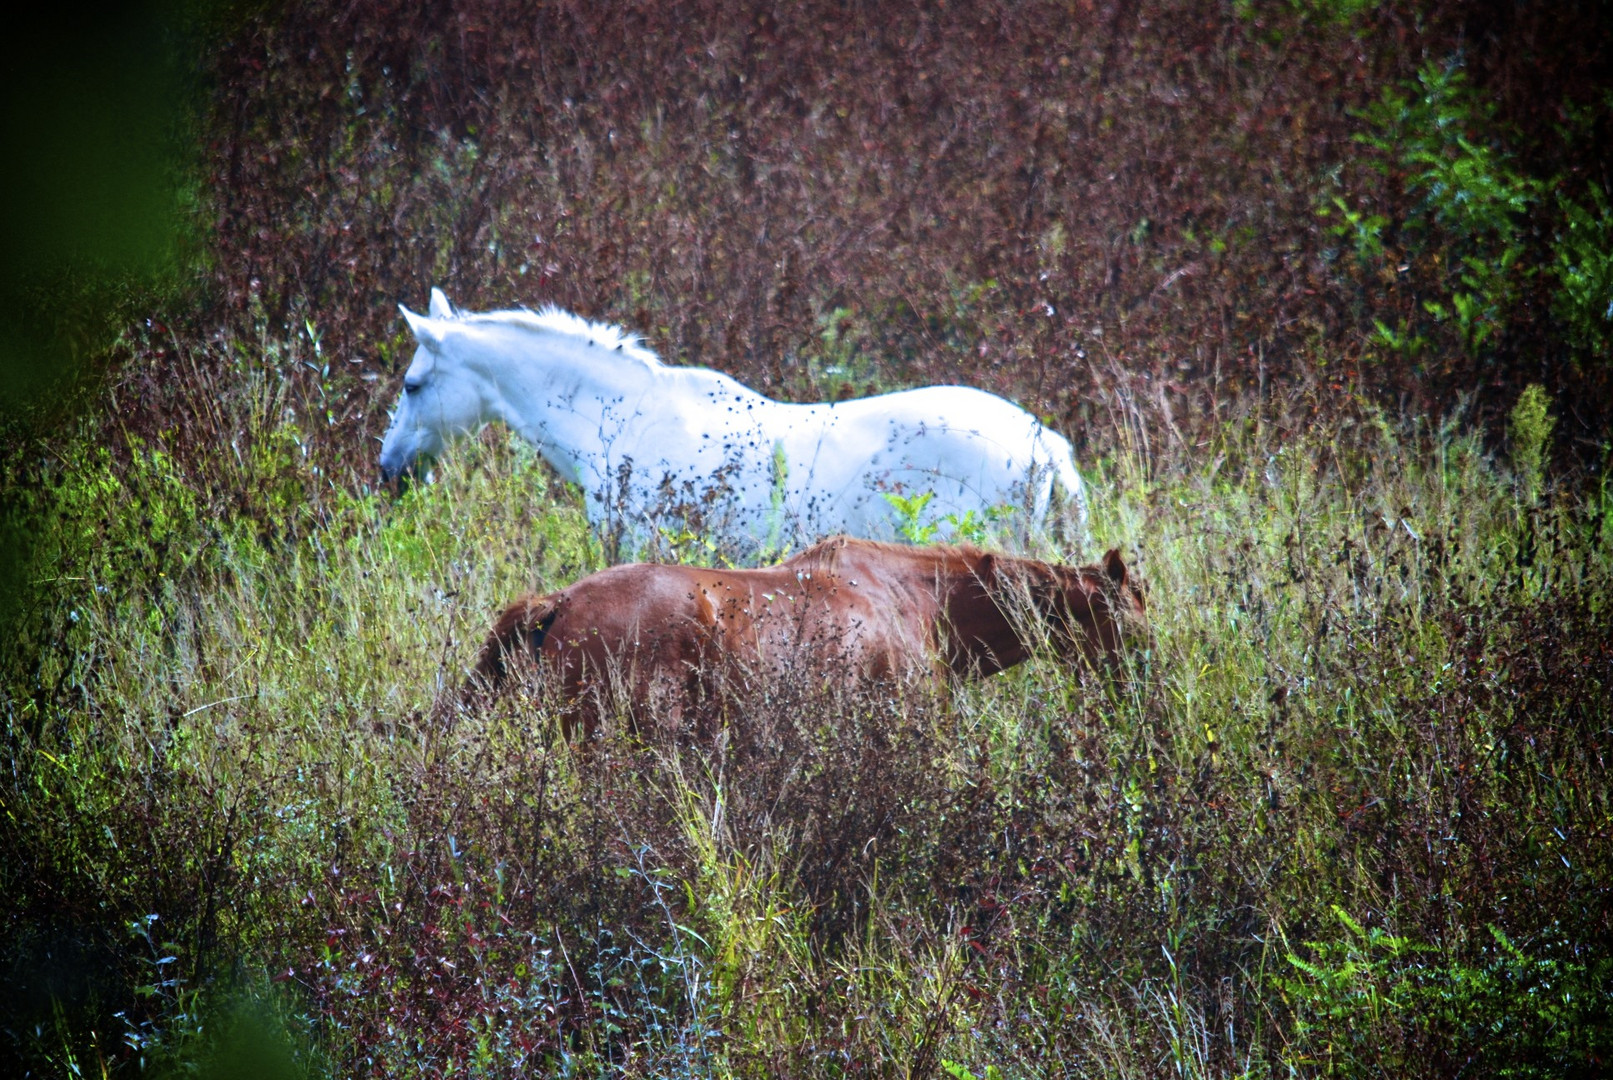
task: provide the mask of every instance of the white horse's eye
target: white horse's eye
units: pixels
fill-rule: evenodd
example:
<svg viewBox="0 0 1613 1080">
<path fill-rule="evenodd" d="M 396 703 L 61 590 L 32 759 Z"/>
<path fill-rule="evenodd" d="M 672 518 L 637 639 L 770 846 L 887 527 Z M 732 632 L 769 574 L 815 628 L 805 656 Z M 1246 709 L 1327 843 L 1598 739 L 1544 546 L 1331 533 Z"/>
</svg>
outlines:
<svg viewBox="0 0 1613 1080">
<path fill-rule="evenodd" d="M 414 381 L 406 380 L 404 387 L 405 393 L 410 394 L 417 393 L 423 386 L 423 381 Z"/>
</svg>

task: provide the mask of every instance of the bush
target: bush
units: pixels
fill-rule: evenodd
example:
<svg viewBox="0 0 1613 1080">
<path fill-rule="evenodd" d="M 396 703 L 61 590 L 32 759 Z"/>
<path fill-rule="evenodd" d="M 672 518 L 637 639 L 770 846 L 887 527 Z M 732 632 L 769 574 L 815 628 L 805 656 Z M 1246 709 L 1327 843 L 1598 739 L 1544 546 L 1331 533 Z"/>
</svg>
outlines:
<svg viewBox="0 0 1613 1080">
<path fill-rule="evenodd" d="M 1539 184 L 1523 174 L 1501 144 L 1493 109 L 1482 104 L 1460 67 L 1429 62 L 1404 87 L 1386 89 L 1380 98 L 1359 113 L 1369 128 L 1354 137 L 1377 153 L 1376 168 L 1396 179 L 1411 203 L 1397 220 L 1353 208 L 1339 197 L 1333 201 L 1344 220 L 1330 230 L 1352 240 L 1358 258 L 1389 280 L 1405 274 L 1422 311 L 1404 317 L 1395 329 L 1379 322 L 1376 343 L 1411 360 L 1440 324 L 1451 323 L 1458 332 L 1458 343 L 1475 356 L 1490 356 L 1500 341 L 1533 273 L 1527 260 L 1527 220 L 1539 197 Z"/>
<path fill-rule="evenodd" d="M 1443 1072 L 1527 1078 L 1595 1075 L 1613 1047 L 1608 1020 L 1613 1017 L 1613 957 L 1580 951 L 1560 942 L 1541 941 L 1527 954 L 1493 924 L 1470 962 L 1441 961 L 1438 948 L 1360 924 L 1339 908 L 1333 910 L 1346 932 L 1344 938 L 1310 944 L 1308 961 L 1290 952 L 1287 957 L 1297 974 L 1277 979 L 1295 1016 L 1295 1039 L 1288 1049 L 1289 1063 L 1300 1069 L 1320 1068 L 1325 1075 L 1358 1076 L 1405 1075 L 1433 1063 Z"/>
<path fill-rule="evenodd" d="M 1532 503 L 1536 500 L 1550 446 L 1550 440 L 1555 421 L 1549 410 L 1550 401 L 1543 387 L 1538 384 L 1529 384 L 1522 393 L 1510 416 L 1509 432 L 1511 437 L 1513 466 L 1528 503 Z"/>
<path fill-rule="evenodd" d="M 1606 364 L 1613 356 L 1613 214 L 1603 189 L 1594 183 L 1588 186 L 1588 207 L 1559 195 L 1558 207 L 1563 223 L 1556 242 L 1554 271 L 1560 284 L 1554 299 L 1554 313 L 1565 325 L 1570 340 L 1592 358 Z"/>
</svg>

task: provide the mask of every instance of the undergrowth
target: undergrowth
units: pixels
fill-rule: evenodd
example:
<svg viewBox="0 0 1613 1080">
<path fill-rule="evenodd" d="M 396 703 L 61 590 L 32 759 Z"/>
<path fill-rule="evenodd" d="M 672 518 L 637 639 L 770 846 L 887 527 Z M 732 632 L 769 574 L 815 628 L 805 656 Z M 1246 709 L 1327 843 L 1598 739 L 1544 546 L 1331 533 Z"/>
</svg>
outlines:
<svg viewBox="0 0 1613 1080">
<path fill-rule="evenodd" d="M 0 840 L 6 848 L 5 1045 L 37 1075 L 207 1072 L 265 1038 L 284 1075 L 1003 1075 L 1592 1075 L 1610 1054 L 1608 695 L 1613 677 L 1613 499 L 1554 488 L 1538 459 L 1549 417 L 1520 407 L 1509 468 L 1459 416 L 1433 426 L 1358 408 L 1315 423 L 1299 401 L 1252 406 L 1195 442 L 1153 439 L 1134 402 L 1110 396 L 1108 453 L 1088 463 L 1097 538 L 1122 545 L 1147 580 L 1155 637 L 1122 684 L 1097 683 L 1047 660 L 951 693 L 827 696 L 802 686 L 767 686 L 715 740 L 605 738 L 581 753 L 559 740 L 547 696 L 520 692 L 477 714 L 446 707 L 495 609 L 523 590 L 556 588 L 601 564 L 577 500 L 500 429 L 459 446 L 430 482 L 395 493 L 320 472 L 301 446 L 310 415 L 241 355 L 218 417 L 239 439 L 201 464 L 132 434 L 110 448 L 64 441 L 51 474 L 54 516 L 24 647 L 7 658 Z"/>
</svg>

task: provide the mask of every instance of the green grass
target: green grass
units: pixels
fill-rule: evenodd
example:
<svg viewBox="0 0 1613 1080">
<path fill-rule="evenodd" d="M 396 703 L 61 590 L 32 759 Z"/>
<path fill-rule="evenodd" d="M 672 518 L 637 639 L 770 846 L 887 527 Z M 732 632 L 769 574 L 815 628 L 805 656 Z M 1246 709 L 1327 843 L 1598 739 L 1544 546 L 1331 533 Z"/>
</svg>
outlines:
<svg viewBox="0 0 1613 1080">
<path fill-rule="evenodd" d="M 10 1043 L 46 1074 L 224 1068 L 236 1029 L 275 1044 L 282 1075 L 1172 1075 L 1588 1072 L 1609 1053 L 1609 709 L 1613 500 L 1510 472 L 1459 419 L 1435 427 L 1359 409 L 1321 422 L 1277 406 L 1250 409 L 1195 445 L 1154 433 L 1118 399 L 1108 456 L 1090 464 L 1095 536 L 1134 557 L 1148 583 L 1156 638 L 1125 684 L 1107 687 L 1045 660 L 951 694 L 824 696 L 773 686 L 717 741 L 608 739 L 581 756 L 560 745 L 544 695 L 510 697 L 482 715 L 445 715 L 437 700 L 456 687 L 495 608 L 527 589 L 551 589 L 601 565 L 578 502 L 500 430 L 458 446 L 431 483 L 394 497 L 316 472 L 266 384 L 241 397 L 242 445 L 188 466 L 177 446 L 62 447 L 55 537 L 34 618 L 41 650 L 7 673 L 3 802 L 11 966 L 20 971 L 72 946 L 100 973 L 20 982 Z"/>
</svg>

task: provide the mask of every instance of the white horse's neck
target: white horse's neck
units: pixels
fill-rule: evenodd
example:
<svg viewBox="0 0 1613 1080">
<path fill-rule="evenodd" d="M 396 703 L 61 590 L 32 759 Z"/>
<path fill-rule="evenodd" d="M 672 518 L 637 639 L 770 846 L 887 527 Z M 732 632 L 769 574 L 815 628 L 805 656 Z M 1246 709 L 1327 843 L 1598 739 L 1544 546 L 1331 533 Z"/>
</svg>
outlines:
<svg viewBox="0 0 1613 1080">
<path fill-rule="evenodd" d="M 653 353 L 615 327 L 592 323 L 563 312 L 500 312 L 466 317 L 449 331 L 459 340 L 446 343 L 486 389 L 486 418 L 500 420 L 539 449 L 566 481 L 585 483 L 585 466 L 597 458 L 597 448 L 626 428 L 640 411 L 660 412 L 672 399 L 717 392 L 768 403 L 768 399 L 721 373 L 695 368 L 666 367 Z"/>
</svg>

